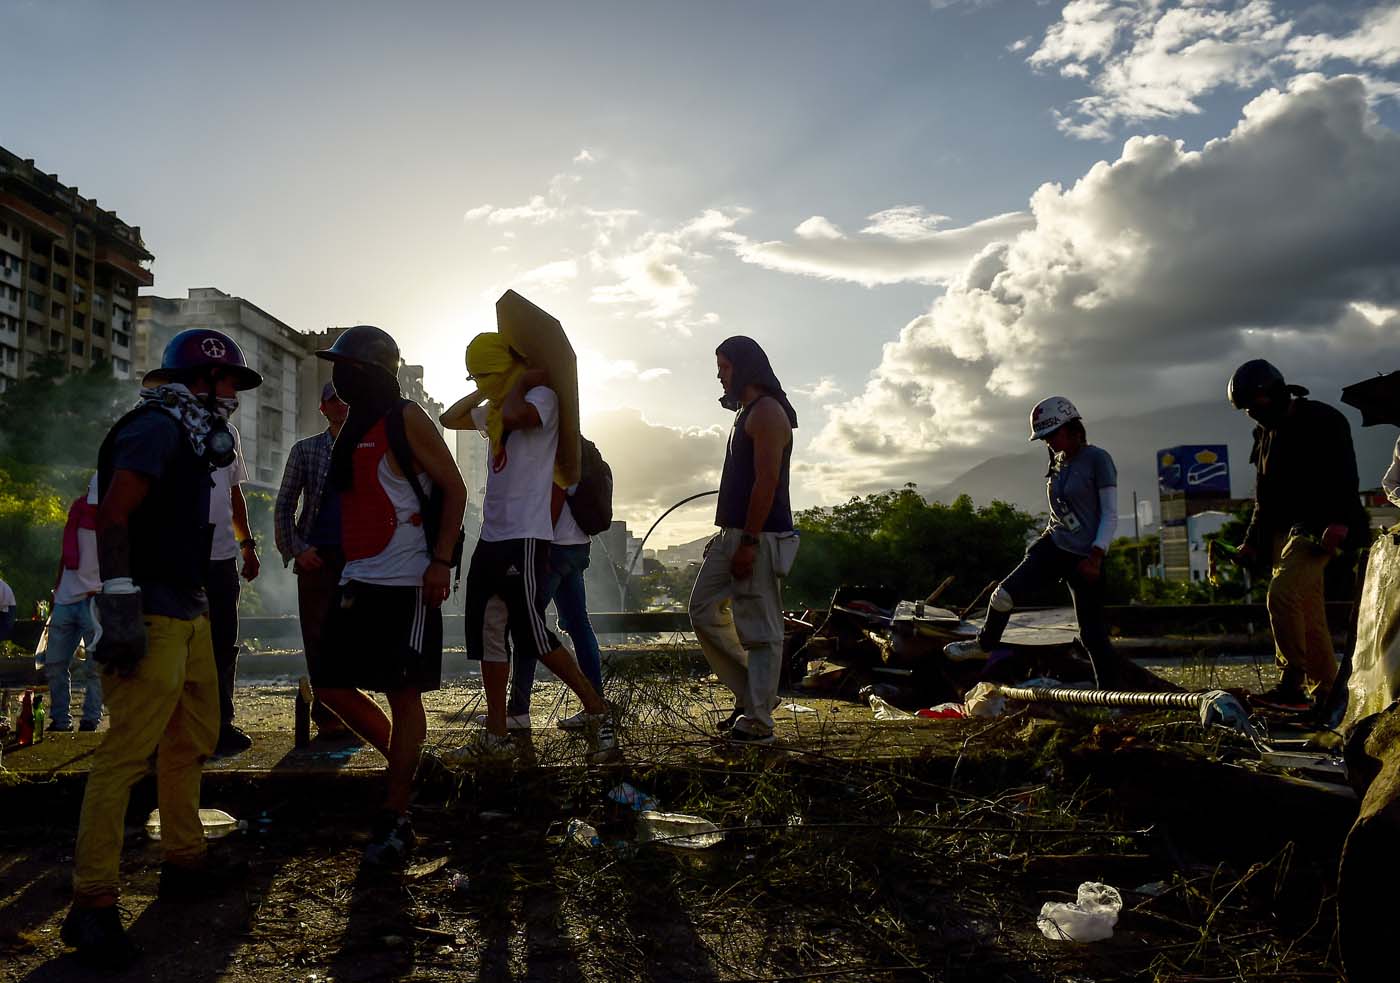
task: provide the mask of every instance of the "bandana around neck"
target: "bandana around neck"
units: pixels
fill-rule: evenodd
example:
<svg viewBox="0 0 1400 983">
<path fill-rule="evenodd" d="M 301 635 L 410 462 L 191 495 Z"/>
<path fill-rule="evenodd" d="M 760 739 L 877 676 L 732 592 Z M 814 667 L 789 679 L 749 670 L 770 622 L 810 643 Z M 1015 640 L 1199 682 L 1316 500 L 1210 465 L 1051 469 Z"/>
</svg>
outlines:
<svg viewBox="0 0 1400 983">
<path fill-rule="evenodd" d="M 205 451 L 205 441 L 210 429 L 212 416 L 203 398 L 192 393 L 183 383 L 168 383 L 156 387 L 144 388 L 140 390 L 139 405 L 155 405 L 179 422 L 185 431 L 195 454 L 202 457 Z M 219 416 L 225 419 L 230 411 L 230 402 L 236 409 L 237 399 L 217 399 L 219 407 Z"/>
</svg>

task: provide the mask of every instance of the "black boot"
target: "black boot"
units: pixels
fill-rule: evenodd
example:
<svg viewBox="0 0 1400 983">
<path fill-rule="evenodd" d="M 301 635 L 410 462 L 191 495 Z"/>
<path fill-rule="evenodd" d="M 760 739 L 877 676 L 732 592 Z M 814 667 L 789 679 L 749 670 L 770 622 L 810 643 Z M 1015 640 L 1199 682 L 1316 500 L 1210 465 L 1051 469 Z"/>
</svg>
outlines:
<svg viewBox="0 0 1400 983">
<path fill-rule="evenodd" d="M 89 967 L 110 972 L 122 971 L 134 963 L 142 953 L 141 948 L 129 938 L 122 925 L 119 909 L 114 905 L 98 907 L 80 907 L 75 905 L 69 909 L 60 929 L 60 938 L 65 944 L 75 948 L 80 962 Z"/>
</svg>

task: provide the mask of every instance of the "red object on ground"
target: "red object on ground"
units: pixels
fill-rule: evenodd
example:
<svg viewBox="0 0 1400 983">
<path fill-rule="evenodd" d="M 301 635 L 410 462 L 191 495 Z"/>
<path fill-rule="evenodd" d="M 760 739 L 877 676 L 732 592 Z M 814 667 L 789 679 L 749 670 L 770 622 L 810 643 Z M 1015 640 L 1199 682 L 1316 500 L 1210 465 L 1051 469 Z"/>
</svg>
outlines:
<svg viewBox="0 0 1400 983">
<path fill-rule="evenodd" d="M 930 719 L 951 719 L 962 718 L 967 716 L 961 704 L 945 703 L 934 707 L 921 709 L 915 712 L 916 717 Z"/>
</svg>

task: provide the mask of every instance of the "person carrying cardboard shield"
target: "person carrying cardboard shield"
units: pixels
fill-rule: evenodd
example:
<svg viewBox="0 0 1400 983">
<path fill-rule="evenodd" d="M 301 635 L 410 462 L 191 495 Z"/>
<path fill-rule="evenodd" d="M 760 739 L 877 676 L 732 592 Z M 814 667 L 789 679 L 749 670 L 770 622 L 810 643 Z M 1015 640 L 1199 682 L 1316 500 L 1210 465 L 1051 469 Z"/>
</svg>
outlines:
<svg viewBox="0 0 1400 983">
<path fill-rule="evenodd" d="M 446 761 L 463 762 L 477 757 L 510 755 L 514 748 L 507 732 L 506 707 L 510 665 L 504 639 L 495 636 L 497 620 L 489 616 L 493 600 L 505 604 L 509 634 L 516 648 L 526 650 L 571 688 L 583 704 L 582 722 L 596 740 L 592 761 L 614 760 L 619 753 L 609 708 L 543 619 L 550 599 L 545 589 L 555 525 L 554 502 L 562 502 L 562 490 L 555 481 L 561 403 L 544 370 L 529 368 L 498 332 L 485 332 L 472 339 L 466 351 L 467 369 L 478 390 L 444 415 L 450 426 L 476 428 L 490 440 L 490 459 L 480 539 L 472 556 L 467 579 L 467 647 L 469 658 L 480 661 L 487 702 L 486 725 L 466 744 L 443 755 Z"/>
</svg>

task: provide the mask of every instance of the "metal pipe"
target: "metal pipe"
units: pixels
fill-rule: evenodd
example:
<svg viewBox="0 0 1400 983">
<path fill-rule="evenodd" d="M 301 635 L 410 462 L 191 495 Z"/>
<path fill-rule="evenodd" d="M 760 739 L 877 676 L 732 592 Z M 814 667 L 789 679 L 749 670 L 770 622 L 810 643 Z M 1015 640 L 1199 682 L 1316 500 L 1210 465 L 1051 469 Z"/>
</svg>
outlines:
<svg viewBox="0 0 1400 983">
<path fill-rule="evenodd" d="M 1154 692 L 1112 691 L 1066 688 L 1041 688 L 998 686 L 996 691 L 1006 699 L 1032 703 L 1052 703 L 1107 707 L 1139 707 L 1198 710 L 1211 694 L 1203 692 Z"/>
</svg>

